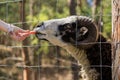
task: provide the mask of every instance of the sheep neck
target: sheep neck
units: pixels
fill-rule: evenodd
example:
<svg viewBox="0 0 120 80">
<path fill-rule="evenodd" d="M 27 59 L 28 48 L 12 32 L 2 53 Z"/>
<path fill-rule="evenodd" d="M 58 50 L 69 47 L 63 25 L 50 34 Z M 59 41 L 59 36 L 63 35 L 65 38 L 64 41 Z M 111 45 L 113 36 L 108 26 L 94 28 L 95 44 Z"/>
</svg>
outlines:
<svg viewBox="0 0 120 80">
<path fill-rule="evenodd" d="M 67 51 L 69 53 L 78 61 L 78 64 L 82 66 L 80 73 L 80 74 L 82 78 L 82 80 L 99 80 L 97 79 L 99 74 L 97 72 L 95 69 L 91 69 L 90 66 L 89 60 L 87 58 L 86 51 L 83 49 L 76 48 L 75 46 L 70 45 L 66 47 L 65 45 L 64 47 Z"/>
</svg>

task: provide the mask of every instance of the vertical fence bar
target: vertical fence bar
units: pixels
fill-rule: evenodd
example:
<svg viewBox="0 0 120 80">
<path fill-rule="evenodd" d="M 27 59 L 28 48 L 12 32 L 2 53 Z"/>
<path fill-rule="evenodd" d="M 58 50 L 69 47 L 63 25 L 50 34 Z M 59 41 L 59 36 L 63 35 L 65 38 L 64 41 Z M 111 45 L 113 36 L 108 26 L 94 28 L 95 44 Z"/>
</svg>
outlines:
<svg viewBox="0 0 120 80">
<path fill-rule="evenodd" d="M 112 61 L 113 59 L 112 64 L 112 80 L 120 80 L 120 76 L 119 78 L 120 74 L 118 74 L 120 71 L 119 67 L 120 69 L 120 43 L 119 45 L 120 39 L 120 15 L 119 17 L 120 13 L 120 1 L 118 0 L 112 0 L 112 36 L 113 44 L 112 51 L 113 49 L 112 54 Z"/>
</svg>

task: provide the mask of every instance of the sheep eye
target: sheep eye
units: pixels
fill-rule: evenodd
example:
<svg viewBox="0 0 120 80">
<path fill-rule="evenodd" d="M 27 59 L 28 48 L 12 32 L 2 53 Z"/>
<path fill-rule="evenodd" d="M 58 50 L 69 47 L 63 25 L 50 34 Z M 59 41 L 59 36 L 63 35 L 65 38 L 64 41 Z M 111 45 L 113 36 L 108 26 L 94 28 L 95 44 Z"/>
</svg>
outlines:
<svg viewBox="0 0 120 80">
<path fill-rule="evenodd" d="M 40 23 L 35 27 L 39 27 L 45 24 L 44 23 L 44 22 Z"/>
</svg>

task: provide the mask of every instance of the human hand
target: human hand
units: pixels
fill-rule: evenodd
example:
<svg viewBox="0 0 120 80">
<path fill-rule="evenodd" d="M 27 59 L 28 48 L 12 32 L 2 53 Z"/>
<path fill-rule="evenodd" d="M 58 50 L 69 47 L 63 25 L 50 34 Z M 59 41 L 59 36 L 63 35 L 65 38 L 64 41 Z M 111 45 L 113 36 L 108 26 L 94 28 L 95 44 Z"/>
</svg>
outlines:
<svg viewBox="0 0 120 80">
<path fill-rule="evenodd" d="M 15 40 L 20 41 L 24 41 L 22 40 L 26 39 L 26 36 L 27 38 L 30 34 L 28 33 L 31 31 L 27 30 L 24 30 L 18 27 L 14 26 L 13 29 L 13 31 L 8 33 L 10 34 L 10 36 Z"/>
</svg>

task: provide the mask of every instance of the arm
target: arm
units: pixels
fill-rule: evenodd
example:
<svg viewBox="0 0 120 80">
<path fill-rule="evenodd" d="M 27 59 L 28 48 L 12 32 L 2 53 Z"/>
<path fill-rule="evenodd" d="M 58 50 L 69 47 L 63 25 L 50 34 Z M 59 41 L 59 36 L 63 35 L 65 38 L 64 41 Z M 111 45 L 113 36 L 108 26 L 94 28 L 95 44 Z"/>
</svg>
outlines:
<svg viewBox="0 0 120 80">
<path fill-rule="evenodd" d="M 1 30 L 8 33 L 9 35 L 10 33 L 10 37 L 14 39 L 14 40 L 21 41 L 23 40 L 30 35 L 29 32 L 31 31 L 27 30 L 24 30 L 18 27 L 11 24 L 5 23 L 4 21 L 0 20 L 0 30 Z"/>
<path fill-rule="evenodd" d="M 7 23 L 3 22 L 5 21 L 0 20 L 0 30 L 5 31 L 3 32 L 8 32 L 13 31 L 13 27 L 11 26 L 14 26 Z"/>
</svg>

